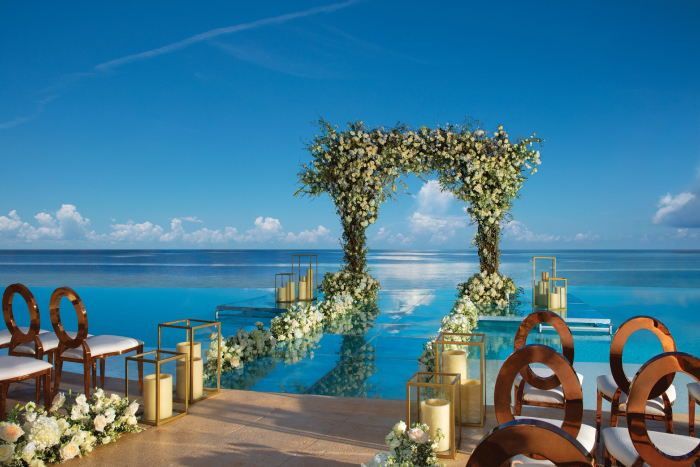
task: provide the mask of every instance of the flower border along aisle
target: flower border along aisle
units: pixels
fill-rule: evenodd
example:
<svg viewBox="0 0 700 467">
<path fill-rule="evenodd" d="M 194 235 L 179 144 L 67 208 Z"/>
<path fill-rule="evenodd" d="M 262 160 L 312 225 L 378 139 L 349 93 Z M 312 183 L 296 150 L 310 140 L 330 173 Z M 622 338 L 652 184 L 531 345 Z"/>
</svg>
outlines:
<svg viewBox="0 0 700 467">
<path fill-rule="evenodd" d="M 40 467 L 46 464 L 64 462 L 91 452 L 97 445 L 112 443 L 127 433 L 141 432 L 136 415 L 140 404 L 114 394 L 107 396 L 102 389 L 97 388 L 89 400 L 82 394 L 78 395 L 70 406 L 65 406 L 66 398 L 65 393 L 59 393 L 54 399 L 52 405 L 48 411 L 32 402 L 22 405 L 18 405 L 11 411 L 6 422 L 0 422 L 0 465 Z"/>
</svg>

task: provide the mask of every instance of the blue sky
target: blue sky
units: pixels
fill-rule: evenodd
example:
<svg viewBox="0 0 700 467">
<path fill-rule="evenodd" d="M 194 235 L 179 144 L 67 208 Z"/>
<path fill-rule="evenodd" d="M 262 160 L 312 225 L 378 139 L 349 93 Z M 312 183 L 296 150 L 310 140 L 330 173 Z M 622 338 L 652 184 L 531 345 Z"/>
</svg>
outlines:
<svg viewBox="0 0 700 467">
<path fill-rule="evenodd" d="M 440 2 L 364 1 L 340 2 L 3 2 L 0 6 L 0 156 L 4 173 L 0 187 L 0 248 L 118 247 L 207 248 L 336 247 L 340 230 L 330 199 L 293 198 L 299 164 L 308 159 L 304 146 L 313 136 L 320 116 L 338 124 L 359 118 L 371 125 L 434 125 L 477 118 L 488 129 L 502 122 L 514 137 L 535 132 L 545 139 L 542 170 L 528 181 L 513 209 L 514 220 L 505 227 L 505 248 L 700 248 L 700 131 L 700 5 L 696 2 L 499 2 Z M 378 223 L 369 230 L 370 246 L 401 248 L 465 248 L 473 231 L 459 204 L 428 180 L 409 179 L 410 191 L 383 206 Z"/>
</svg>

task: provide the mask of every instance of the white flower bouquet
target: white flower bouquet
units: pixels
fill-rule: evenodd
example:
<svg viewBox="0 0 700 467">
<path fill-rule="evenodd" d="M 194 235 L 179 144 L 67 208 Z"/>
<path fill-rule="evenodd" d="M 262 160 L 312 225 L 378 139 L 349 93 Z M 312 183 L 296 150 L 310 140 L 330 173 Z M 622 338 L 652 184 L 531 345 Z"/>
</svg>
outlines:
<svg viewBox="0 0 700 467">
<path fill-rule="evenodd" d="M 244 329 L 240 329 L 235 335 L 222 340 L 221 348 L 222 356 L 222 373 L 241 368 L 247 362 L 251 361 L 260 357 L 272 354 L 277 341 L 270 331 L 266 330 L 262 322 L 255 322 L 255 329 L 248 331 Z M 207 361 L 205 371 L 207 377 L 214 377 L 217 369 L 218 334 L 212 334 L 210 337 L 210 343 L 207 352 Z"/>
<path fill-rule="evenodd" d="M 41 467 L 47 464 L 64 462 L 91 452 L 96 445 L 114 442 L 125 433 L 140 432 L 136 415 L 139 405 L 115 394 L 107 397 L 102 389 L 97 389 L 89 400 L 82 394 L 76 397 L 71 406 L 66 406 L 66 395 L 60 392 L 55 398 L 48 412 L 32 402 L 22 405 L 17 405 L 10 413 L 6 422 L 0 422 L 0 465 Z"/>
<path fill-rule="evenodd" d="M 367 273 L 353 273 L 344 268 L 343 270 L 333 273 L 326 273 L 321 284 L 321 288 L 327 300 L 337 296 L 348 296 L 357 302 L 365 302 L 375 300 L 380 287 L 377 280 Z"/>
<path fill-rule="evenodd" d="M 419 423 L 413 424 L 411 428 L 407 427 L 405 422 L 399 421 L 386 436 L 385 441 L 389 449 L 389 453 L 379 453 L 367 464 L 362 465 L 367 467 L 422 466 L 432 467 L 441 465 L 437 462 L 436 452 L 437 444 L 444 436 L 438 429 L 436 439 L 429 439 L 429 426 Z"/>
<path fill-rule="evenodd" d="M 517 291 L 517 287 L 512 279 L 497 272 L 490 274 L 482 271 L 470 277 L 466 283 L 459 284 L 460 295 L 467 296 L 477 305 L 495 306 L 501 308 L 508 308 L 511 298 Z"/>
<path fill-rule="evenodd" d="M 294 304 L 288 310 L 273 318 L 270 327 L 270 331 L 277 341 L 282 342 L 296 339 L 300 339 L 311 334 L 315 334 L 322 329 L 324 316 L 316 305 L 305 303 L 307 304 Z"/>
</svg>

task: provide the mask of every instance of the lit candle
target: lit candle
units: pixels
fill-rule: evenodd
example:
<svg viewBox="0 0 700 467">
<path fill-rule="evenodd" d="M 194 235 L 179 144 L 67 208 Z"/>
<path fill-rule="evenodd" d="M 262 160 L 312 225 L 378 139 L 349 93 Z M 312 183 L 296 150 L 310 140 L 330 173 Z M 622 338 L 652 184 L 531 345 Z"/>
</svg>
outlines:
<svg viewBox="0 0 700 467">
<path fill-rule="evenodd" d="M 144 420 L 156 421 L 156 404 L 159 404 L 159 418 L 164 419 L 172 416 L 172 375 L 160 373 L 159 398 L 156 392 L 156 374 L 151 374 L 144 376 L 143 387 L 144 407 Z"/>
<path fill-rule="evenodd" d="M 462 417 L 462 422 L 473 423 L 479 423 L 481 418 L 482 392 L 481 380 L 476 379 L 469 379 L 462 384 L 461 391 Z"/>
<path fill-rule="evenodd" d="M 451 428 L 454 422 L 451 419 L 450 410 L 451 412 L 451 405 L 449 401 L 445 399 L 428 399 L 420 402 L 420 422 L 428 425 L 430 438 L 434 440 L 436 436 L 438 429 L 442 432 L 443 438 L 438 443 L 436 451 L 441 452 L 450 449 Z"/>
<path fill-rule="evenodd" d="M 190 342 L 181 342 L 176 345 L 176 352 L 181 353 L 186 353 L 186 360 L 189 360 L 190 356 Z M 201 342 L 193 342 L 193 350 L 192 348 L 194 358 L 201 358 Z"/>
<path fill-rule="evenodd" d="M 203 360 L 197 356 L 192 362 L 192 375 L 191 398 L 196 400 L 202 397 L 203 393 Z M 187 382 L 186 375 L 186 364 L 178 361 L 176 368 L 177 371 L 176 392 L 178 399 L 183 400 L 186 398 L 186 387 Z"/>
</svg>

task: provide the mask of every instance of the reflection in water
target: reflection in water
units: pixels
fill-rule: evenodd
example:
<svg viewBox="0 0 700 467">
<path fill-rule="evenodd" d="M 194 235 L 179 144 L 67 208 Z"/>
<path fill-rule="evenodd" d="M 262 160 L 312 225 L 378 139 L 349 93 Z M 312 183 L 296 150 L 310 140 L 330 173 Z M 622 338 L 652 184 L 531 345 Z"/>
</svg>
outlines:
<svg viewBox="0 0 700 467">
<path fill-rule="evenodd" d="M 393 315 L 392 319 L 399 319 L 404 316 L 412 314 L 415 309 L 420 306 L 429 306 L 435 299 L 435 295 L 434 290 L 418 289 L 410 289 L 408 290 L 387 290 L 385 293 L 387 297 L 388 306 L 384 310 L 385 314 Z"/>
</svg>

